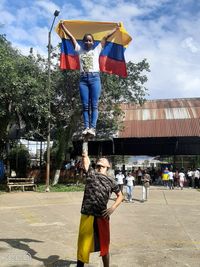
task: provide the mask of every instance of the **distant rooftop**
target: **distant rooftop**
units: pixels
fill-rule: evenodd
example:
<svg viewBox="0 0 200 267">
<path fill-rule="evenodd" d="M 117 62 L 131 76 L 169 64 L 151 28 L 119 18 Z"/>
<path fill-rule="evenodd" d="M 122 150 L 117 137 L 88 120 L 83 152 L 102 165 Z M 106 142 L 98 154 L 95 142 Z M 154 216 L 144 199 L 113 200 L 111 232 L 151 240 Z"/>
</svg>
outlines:
<svg viewBox="0 0 200 267">
<path fill-rule="evenodd" d="M 165 137 L 196 136 L 200 137 L 200 98 L 183 98 L 181 99 L 169 99 L 149 100 L 145 102 L 142 106 L 134 104 L 122 104 L 122 109 L 125 113 L 124 122 L 124 130 L 120 132 L 118 137 L 123 138 L 146 137 Z"/>
</svg>

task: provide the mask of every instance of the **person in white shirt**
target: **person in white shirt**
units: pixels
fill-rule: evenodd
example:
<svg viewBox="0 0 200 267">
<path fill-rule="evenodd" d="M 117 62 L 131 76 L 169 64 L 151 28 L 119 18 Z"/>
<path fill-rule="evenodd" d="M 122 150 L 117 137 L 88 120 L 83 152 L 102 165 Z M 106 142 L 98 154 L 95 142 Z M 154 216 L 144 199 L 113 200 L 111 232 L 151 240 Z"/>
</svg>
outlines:
<svg viewBox="0 0 200 267">
<path fill-rule="evenodd" d="M 61 20 L 61 25 L 62 29 L 65 33 L 70 39 L 73 45 L 75 50 L 78 54 L 80 63 L 80 70 L 81 74 L 79 87 L 82 104 L 83 108 L 83 112 L 84 126 L 85 128 L 82 133 L 84 135 L 91 134 L 89 135 L 96 136 L 96 125 L 98 117 L 98 102 L 100 97 L 101 91 L 100 69 L 99 66 L 99 56 L 106 43 L 107 39 L 113 35 L 120 27 L 120 22 L 110 33 L 106 34 L 99 44 L 95 48 L 94 45 L 95 41 L 93 35 L 89 33 L 85 34 L 82 41 L 84 45 L 80 46 L 75 38 L 72 34 L 66 27 Z M 90 110 L 90 105 L 91 107 L 91 113 Z"/>
<path fill-rule="evenodd" d="M 130 172 L 129 172 L 127 176 L 126 177 L 127 194 L 127 199 L 129 202 L 133 202 L 133 191 L 135 178 L 132 176 Z"/>
<path fill-rule="evenodd" d="M 121 192 L 123 193 L 123 188 L 124 180 L 125 176 L 124 175 L 121 171 L 116 175 L 115 179 L 116 178 L 117 183 L 119 186 Z"/>
<path fill-rule="evenodd" d="M 193 175 L 194 173 L 190 168 L 187 173 L 188 180 L 188 184 L 189 188 L 192 188 L 193 186 Z"/>
<path fill-rule="evenodd" d="M 200 181 L 199 183 L 200 179 L 200 173 L 198 169 L 196 169 L 194 173 L 194 188 L 200 188 Z"/>
<path fill-rule="evenodd" d="M 185 179 L 185 175 L 183 171 L 183 169 L 181 169 L 181 171 L 179 173 L 179 183 L 181 190 L 183 190 Z"/>
<path fill-rule="evenodd" d="M 169 189 L 174 189 L 174 172 L 173 174 L 172 170 L 171 168 L 168 174 L 169 184 Z"/>
</svg>

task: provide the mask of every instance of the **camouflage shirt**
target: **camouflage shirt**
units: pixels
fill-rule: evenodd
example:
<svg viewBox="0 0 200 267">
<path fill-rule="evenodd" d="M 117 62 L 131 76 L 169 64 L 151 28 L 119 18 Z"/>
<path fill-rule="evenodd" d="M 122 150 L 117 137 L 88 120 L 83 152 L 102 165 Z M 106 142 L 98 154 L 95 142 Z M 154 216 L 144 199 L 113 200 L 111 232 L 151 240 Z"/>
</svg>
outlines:
<svg viewBox="0 0 200 267">
<path fill-rule="evenodd" d="M 112 192 L 119 193 L 120 191 L 119 187 L 115 181 L 115 180 L 111 178 L 100 173 L 94 172 L 90 172 L 88 176 L 87 176 L 84 194 L 81 210 L 81 213 L 86 215 L 90 215 L 97 216 L 97 217 L 102 216 L 102 211 L 106 209 L 107 209 L 107 204 L 112 193 Z"/>
</svg>

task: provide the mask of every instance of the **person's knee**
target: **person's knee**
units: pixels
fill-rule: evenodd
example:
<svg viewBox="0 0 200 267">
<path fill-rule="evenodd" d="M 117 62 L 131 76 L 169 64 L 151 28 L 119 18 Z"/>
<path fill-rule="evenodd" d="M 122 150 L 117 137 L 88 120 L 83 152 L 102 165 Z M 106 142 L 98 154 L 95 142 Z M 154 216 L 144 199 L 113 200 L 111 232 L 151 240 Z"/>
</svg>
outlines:
<svg viewBox="0 0 200 267">
<path fill-rule="evenodd" d="M 89 105 L 87 103 L 83 103 L 83 109 L 84 113 L 86 110 L 88 113 L 89 109 Z"/>
<path fill-rule="evenodd" d="M 91 107 L 92 111 L 98 110 L 98 102 L 92 102 L 92 103 Z"/>
</svg>

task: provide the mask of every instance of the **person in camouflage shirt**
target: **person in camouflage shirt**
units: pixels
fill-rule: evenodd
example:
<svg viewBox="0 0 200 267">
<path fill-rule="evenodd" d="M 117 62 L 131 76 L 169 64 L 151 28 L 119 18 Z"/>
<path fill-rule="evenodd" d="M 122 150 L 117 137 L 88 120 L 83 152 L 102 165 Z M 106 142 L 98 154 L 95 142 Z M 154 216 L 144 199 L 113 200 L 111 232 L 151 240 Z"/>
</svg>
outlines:
<svg viewBox="0 0 200 267">
<path fill-rule="evenodd" d="M 103 266 L 105 267 L 109 267 L 109 253 L 110 233 L 109 220 L 110 216 L 115 210 L 123 200 L 123 196 L 119 188 L 114 179 L 107 176 L 107 171 L 110 167 L 109 161 L 105 158 L 100 158 L 97 162 L 95 171 L 90 169 L 92 168 L 89 168 L 90 162 L 88 155 L 84 152 L 82 162 L 83 162 L 83 166 L 87 174 L 85 189 L 82 203 L 81 212 L 81 218 L 80 222 L 78 242 L 77 259 L 77 267 L 81 267 L 84 266 L 84 263 L 89 263 L 89 253 L 96 251 L 100 251 L 100 256 L 102 256 Z M 117 197 L 114 203 L 111 207 L 107 208 L 107 204 L 111 195 L 114 191 Z"/>
</svg>

